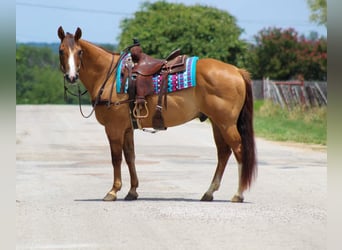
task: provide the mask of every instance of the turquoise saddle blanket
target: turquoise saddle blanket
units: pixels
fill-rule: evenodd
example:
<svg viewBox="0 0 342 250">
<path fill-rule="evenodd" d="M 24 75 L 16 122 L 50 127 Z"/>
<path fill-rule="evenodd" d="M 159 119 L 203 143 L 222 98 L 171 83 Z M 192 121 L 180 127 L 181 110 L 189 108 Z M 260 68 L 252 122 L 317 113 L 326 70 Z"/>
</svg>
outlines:
<svg viewBox="0 0 342 250">
<path fill-rule="evenodd" d="M 169 93 L 196 86 L 196 64 L 199 58 L 195 56 L 193 57 L 188 57 L 186 61 L 186 70 L 183 72 L 168 75 L 168 87 L 167 89 Z M 125 93 L 127 93 L 128 85 L 128 80 L 124 83 L 122 83 L 122 76 L 121 72 L 123 63 L 126 58 L 123 58 L 119 64 L 117 71 L 116 78 L 116 89 L 117 93 L 120 93 L 122 84 L 125 84 Z M 160 92 L 160 83 L 162 79 L 162 75 L 156 74 L 152 76 L 154 88 L 154 93 L 157 94 Z"/>
</svg>

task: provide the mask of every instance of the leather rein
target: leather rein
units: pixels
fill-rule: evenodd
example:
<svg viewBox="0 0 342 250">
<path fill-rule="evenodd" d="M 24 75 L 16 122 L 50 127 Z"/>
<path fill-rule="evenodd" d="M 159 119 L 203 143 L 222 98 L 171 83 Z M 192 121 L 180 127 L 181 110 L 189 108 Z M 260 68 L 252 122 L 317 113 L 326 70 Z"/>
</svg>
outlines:
<svg viewBox="0 0 342 250">
<path fill-rule="evenodd" d="M 78 97 L 80 113 L 84 118 L 88 118 L 91 117 L 94 112 L 97 105 L 106 105 L 109 109 L 112 105 L 117 106 L 122 104 L 126 104 L 134 101 L 133 99 L 129 99 L 121 101 L 112 102 L 111 100 L 113 91 L 114 91 L 115 76 L 117 68 L 119 64 L 119 63 L 126 54 L 127 53 L 122 53 L 119 58 L 114 67 L 113 68 L 114 58 L 114 53 L 112 56 L 112 60 L 105 79 L 101 86 L 101 87 L 96 97 L 92 102 L 92 107 L 93 107 L 91 111 L 88 115 L 85 115 L 82 109 L 81 101 L 81 97 L 86 94 L 88 90 L 81 92 L 80 86 L 78 83 L 78 93 L 74 93 L 69 90 L 66 84 L 65 77 L 64 78 L 64 98 L 66 102 L 68 92 L 70 95 Z M 110 96 L 108 100 L 101 100 L 101 96 L 107 83 L 109 79 L 112 74 L 114 74 L 113 80 L 111 84 Z M 81 65 L 83 65 L 82 63 L 81 61 Z"/>
</svg>

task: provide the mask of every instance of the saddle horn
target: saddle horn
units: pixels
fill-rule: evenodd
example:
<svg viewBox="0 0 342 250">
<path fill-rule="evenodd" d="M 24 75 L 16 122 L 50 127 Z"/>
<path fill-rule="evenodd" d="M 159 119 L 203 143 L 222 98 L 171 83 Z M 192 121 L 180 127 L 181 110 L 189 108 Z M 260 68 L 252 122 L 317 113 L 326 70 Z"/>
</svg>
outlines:
<svg viewBox="0 0 342 250">
<path fill-rule="evenodd" d="M 133 45 L 135 46 L 139 46 L 140 44 L 139 40 L 137 38 L 133 38 Z"/>
</svg>

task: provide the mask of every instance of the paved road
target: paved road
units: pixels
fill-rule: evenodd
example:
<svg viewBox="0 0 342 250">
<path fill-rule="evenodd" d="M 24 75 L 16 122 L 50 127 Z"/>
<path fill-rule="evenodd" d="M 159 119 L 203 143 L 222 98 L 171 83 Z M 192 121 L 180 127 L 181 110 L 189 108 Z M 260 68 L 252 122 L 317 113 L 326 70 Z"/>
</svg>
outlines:
<svg viewBox="0 0 342 250">
<path fill-rule="evenodd" d="M 326 183 L 327 165 L 327 155 L 325 150 L 313 150 L 309 148 L 294 147 L 273 142 L 257 139 L 259 172 L 257 180 L 250 191 L 245 193 L 245 203 L 239 204 L 229 202 L 237 188 L 237 168 L 235 159 L 231 158 L 220 189 L 215 195 L 213 202 L 198 202 L 210 183 L 216 163 L 216 153 L 209 124 L 202 124 L 196 121 L 155 134 L 136 131 L 137 170 L 140 180 L 139 201 L 127 202 L 123 200 L 129 188 L 129 179 L 127 167 L 123 165 L 123 187 L 116 202 L 101 202 L 103 197 L 112 185 L 112 169 L 110 163 L 109 146 L 102 126 L 96 123 L 95 118 L 83 119 L 80 115 L 77 106 L 48 106 L 17 106 L 16 135 L 17 150 L 16 171 L 16 201 L 17 249 L 200 249 L 301 249 L 326 249 L 327 209 L 327 187 Z"/>
</svg>

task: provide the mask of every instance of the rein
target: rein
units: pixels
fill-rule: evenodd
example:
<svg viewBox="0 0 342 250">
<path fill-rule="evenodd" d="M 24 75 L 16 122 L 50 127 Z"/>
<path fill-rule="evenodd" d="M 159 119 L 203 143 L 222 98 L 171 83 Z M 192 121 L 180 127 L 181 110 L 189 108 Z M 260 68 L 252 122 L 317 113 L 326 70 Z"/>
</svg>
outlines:
<svg viewBox="0 0 342 250">
<path fill-rule="evenodd" d="M 73 96 L 79 97 L 84 95 L 89 91 L 85 90 L 84 92 L 80 93 L 81 91 L 79 85 L 78 88 L 78 93 L 76 94 L 72 92 L 67 88 L 65 78 L 64 79 L 64 99 L 66 103 L 67 99 L 67 93 L 68 93 Z"/>
</svg>

